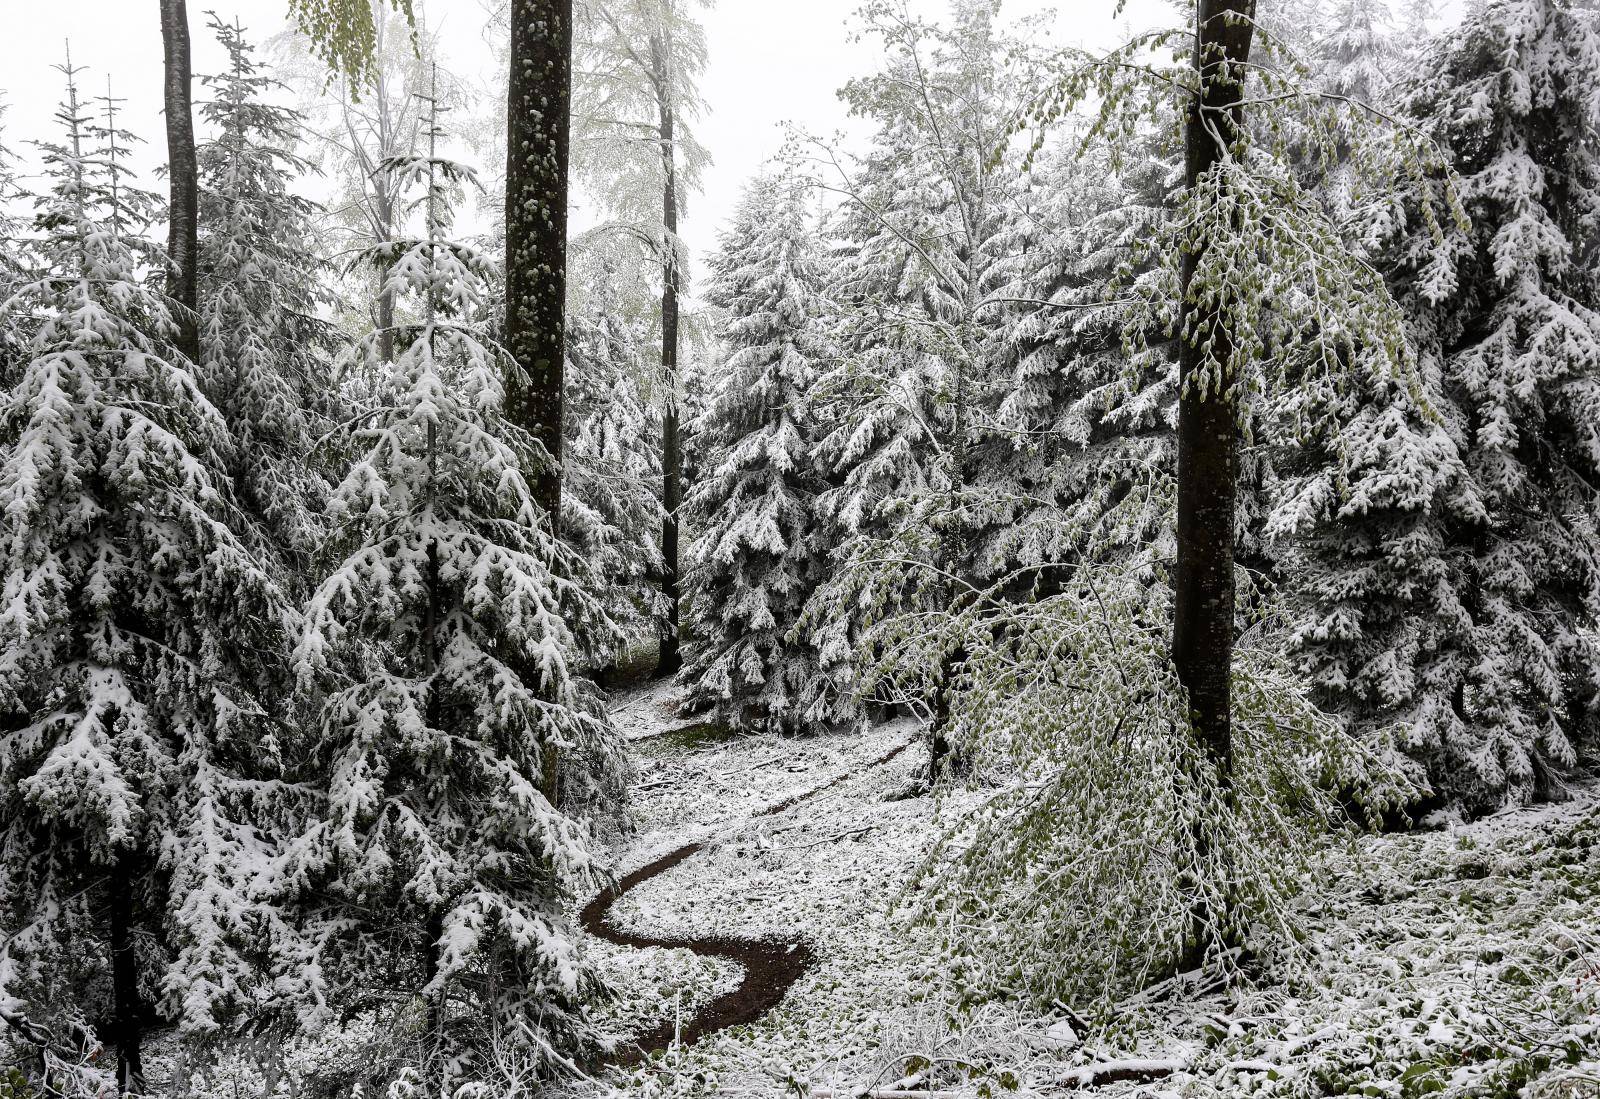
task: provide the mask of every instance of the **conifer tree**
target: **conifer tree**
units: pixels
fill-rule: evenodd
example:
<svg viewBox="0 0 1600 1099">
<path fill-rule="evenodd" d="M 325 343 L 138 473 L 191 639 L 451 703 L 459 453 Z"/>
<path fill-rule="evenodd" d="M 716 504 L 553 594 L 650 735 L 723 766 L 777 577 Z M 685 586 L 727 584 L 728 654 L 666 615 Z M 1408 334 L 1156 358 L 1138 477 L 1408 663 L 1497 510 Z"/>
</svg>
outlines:
<svg viewBox="0 0 1600 1099">
<path fill-rule="evenodd" d="M 401 328 L 397 358 L 353 430 L 356 458 L 332 497 L 333 542 L 342 558 L 312 594 L 296 657 L 303 684 L 326 689 L 311 766 L 327 804 L 280 870 L 315 926 L 325 928 L 330 1002 L 347 1004 L 375 980 L 396 988 L 407 1005 L 419 1005 L 423 1068 L 436 1082 L 470 1075 L 494 1035 L 546 1069 L 578 1045 L 591 974 L 566 923 L 562 902 L 594 881 L 595 867 L 580 824 L 565 810 L 585 805 L 615 762 L 610 730 L 593 688 L 579 676 L 578 637 L 602 633 L 577 555 L 559 540 L 524 471 L 538 466 L 540 441 L 506 416 L 503 378 L 518 377 L 487 335 L 486 255 L 450 236 L 452 206 L 472 173 L 441 153 L 437 122 L 427 127 L 428 153 L 388 158 L 380 168 L 417 187 L 426 236 L 399 242 L 379 256 L 396 298 L 410 303 L 420 322 Z M 378 333 L 372 332 L 355 351 L 377 370 Z M 402 1012 L 384 1016 L 391 1026 L 406 1026 Z"/>
<path fill-rule="evenodd" d="M 21 199 L 16 180 L 13 154 L 5 144 L 5 116 L 8 105 L 0 100 L 0 241 L 6 245 L 0 252 L 0 302 L 9 301 L 16 289 L 25 279 L 27 259 L 22 240 L 20 218 L 12 212 Z M 22 311 L 15 309 L 0 310 L 0 386 L 11 387 L 22 360 L 22 347 L 26 338 L 26 328 Z"/>
<path fill-rule="evenodd" d="M 656 641 L 664 611 L 656 581 L 660 574 L 660 452 L 648 442 L 659 434 L 659 411 L 651 397 L 650 381 L 656 377 L 652 302 L 644 292 L 646 279 L 602 240 L 592 237 L 575 242 L 573 250 L 574 281 L 569 305 L 566 480 L 568 487 L 563 536 L 574 543 L 589 563 L 590 573 L 600 586 L 593 592 L 622 636 L 615 642 L 625 648 L 646 648 Z M 620 650 L 602 656 L 600 667 L 615 663 Z"/>
<path fill-rule="evenodd" d="M 437 36 L 408 23 L 408 16 L 373 4 L 369 13 L 371 41 L 361 78 L 333 76 L 334 88 L 322 62 L 292 54 L 285 70 L 289 80 L 299 89 L 310 141 L 310 161 L 331 177 L 334 187 L 328 210 L 328 232 L 347 237 L 340 252 L 360 255 L 371 246 L 383 245 L 408 236 L 407 211 L 393 179 L 376 169 L 386 158 L 415 151 L 426 117 L 424 94 L 434 82 L 456 95 L 456 82 L 434 64 L 438 51 Z M 392 361 L 396 303 L 386 288 L 386 272 L 358 263 L 347 266 L 346 273 L 356 277 L 346 296 L 382 334 L 381 348 Z"/>
<path fill-rule="evenodd" d="M 1485 6 L 1435 42 L 1405 91 L 1405 110 L 1434 133 L 1454 163 L 1469 224 L 1448 226 L 1441 245 L 1418 227 L 1416 213 L 1388 223 L 1377 254 L 1406 310 L 1423 365 L 1418 396 L 1384 390 L 1352 419 L 1344 467 L 1303 483 L 1285 505 L 1284 525 L 1309 534 L 1312 570 L 1298 642 L 1327 705 L 1366 731 L 1394 724 L 1428 791 L 1474 811 L 1551 792 L 1595 736 L 1600 660 L 1593 634 L 1600 580 L 1594 524 L 1600 433 L 1600 315 L 1594 310 L 1596 227 L 1600 222 L 1600 158 L 1595 115 L 1600 47 L 1593 15 L 1560 0 L 1505 0 Z"/>
<path fill-rule="evenodd" d="M 228 483 L 232 442 L 185 360 L 172 352 L 169 305 L 141 281 L 140 268 L 160 255 L 141 235 L 156 211 L 153 198 L 133 187 L 125 161 L 129 136 L 115 125 L 115 100 L 106 97 L 104 123 L 89 117 L 69 61 L 60 143 L 42 145 L 51 190 L 38 201 L 39 268 L 11 302 L 37 319 L 18 378 L 0 405 L 0 538 L 5 609 L 0 614 L 0 827 L 7 937 L 0 949 L 0 998 L 28 997 L 78 973 L 91 981 L 76 1006 L 118 1052 L 118 1084 L 124 1092 L 142 1089 L 142 1037 L 157 1012 L 195 1036 L 212 1032 L 249 1000 L 257 912 L 251 889 L 290 794 L 269 776 L 283 731 L 250 692 L 256 655 L 277 645 L 290 611 L 278 587 L 234 532 L 241 520 Z"/>
<path fill-rule="evenodd" d="M 1138 244 L 1163 230 L 1174 165 L 1149 145 L 1140 151 L 1141 162 L 1117 173 L 1105 155 L 1062 155 L 1041 166 L 1038 205 L 1029 213 L 1036 239 L 1020 251 L 999 293 L 1008 299 L 1003 336 L 1011 366 L 1011 390 L 996 408 L 996 429 L 978 465 L 993 486 L 996 511 L 1008 521 L 994 523 L 978 546 L 984 575 L 998 577 L 1010 569 L 1024 570 L 1019 578 L 1048 590 L 1060 569 L 1109 555 L 1127 563 L 1127 576 L 1145 585 L 1156 580 L 1173 551 L 1170 487 L 1176 461 L 1172 437 L 1176 407 L 1176 363 L 1170 347 L 1158 339 L 1133 356 L 1124 347 L 1127 290 L 1151 297 L 1159 271 L 1135 260 Z"/>
<path fill-rule="evenodd" d="M 1316 44 L 1315 64 L 1320 68 L 1326 90 L 1371 104 L 1378 103 L 1394 75 L 1391 67 L 1397 47 L 1389 5 L 1383 0 L 1338 0 L 1326 18 Z"/>
<path fill-rule="evenodd" d="M 240 27 L 212 17 L 208 24 L 229 56 L 229 72 L 205 80 L 215 96 L 200 112 L 217 136 L 198 153 L 201 188 L 200 308 L 201 376 L 203 386 L 226 420 L 235 441 L 233 479 L 239 502 L 254 519 L 254 544 L 291 587 L 308 581 L 312 557 L 321 550 L 323 505 L 329 487 L 319 468 L 327 458 L 313 453 L 313 443 L 326 433 L 335 395 L 329 362 L 329 331 L 316 315 L 320 297 L 310 226 L 318 208 L 292 192 L 293 179 L 308 168 L 298 154 L 299 116 L 264 100 L 275 81 L 261 74 Z"/>
<path fill-rule="evenodd" d="M 688 706 L 709 711 L 733 728 L 793 730 L 825 719 L 826 699 L 814 696 L 819 673 L 815 651 L 797 628 L 806 599 L 826 575 L 828 545 L 815 514 L 815 499 L 823 487 L 813 451 L 818 428 L 808 402 L 826 347 L 818 330 L 820 307 L 816 247 L 806 221 L 804 186 L 768 175 L 748 185 L 713 263 L 708 297 L 723 313 L 721 341 L 727 352 L 713 401 L 700 425 L 706 465 L 687 505 L 698 535 L 690 551 L 689 579 L 698 627 L 696 645 L 681 677 Z"/>
<path fill-rule="evenodd" d="M 839 359 L 818 384 L 824 400 L 843 409 L 818 446 L 829 487 L 819 508 L 863 568 L 843 567 L 819 593 L 806 617 L 827 665 L 859 648 L 857 641 L 870 620 L 891 613 L 949 607 L 978 579 L 977 548 L 1006 517 L 980 483 L 978 464 L 1008 384 L 1000 291 L 1021 238 L 1014 228 L 1023 186 L 1019 151 L 1009 146 L 1010 128 L 1038 88 L 1039 71 L 1000 26 L 993 0 L 964 0 L 947 27 L 912 18 L 902 4 L 881 0 L 861 10 L 867 32 L 882 39 L 886 58 L 883 71 L 848 83 L 842 94 L 853 112 L 877 124 L 873 146 L 858 165 L 847 164 L 824 147 L 822 186 L 840 193 L 838 269 L 827 290 L 839 309 Z M 936 722 L 930 752 L 935 773 L 948 753 Z M 938 709 L 941 701 L 910 697 L 896 700 Z M 952 667 L 961 661 L 958 650 L 939 658 Z"/>
</svg>

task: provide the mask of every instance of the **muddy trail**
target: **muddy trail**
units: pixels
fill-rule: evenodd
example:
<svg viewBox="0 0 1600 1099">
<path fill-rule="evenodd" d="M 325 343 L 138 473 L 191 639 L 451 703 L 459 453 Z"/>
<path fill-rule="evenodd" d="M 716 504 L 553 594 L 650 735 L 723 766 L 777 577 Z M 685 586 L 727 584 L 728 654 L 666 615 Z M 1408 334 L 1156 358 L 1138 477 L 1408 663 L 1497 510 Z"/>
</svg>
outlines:
<svg viewBox="0 0 1600 1099">
<path fill-rule="evenodd" d="M 718 840 L 688 843 L 629 873 L 587 903 L 580 913 L 580 926 L 598 938 L 624 947 L 686 949 L 699 955 L 733 961 L 743 968 L 743 978 L 735 988 L 710 1001 L 679 1027 L 668 1021 L 620 1045 L 609 1060 L 624 1067 L 639 1063 L 652 1052 L 668 1047 L 676 1037 L 686 1046 L 720 1030 L 754 1021 L 781 1002 L 787 992 L 817 960 L 810 944 L 802 938 L 745 938 L 681 935 L 658 936 L 638 934 L 613 927 L 605 918 L 613 904 L 631 891 L 670 870 Z M 904 742 L 862 768 L 846 772 L 818 786 L 783 799 L 752 814 L 751 820 L 772 816 L 810 800 L 867 770 L 887 764 L 917 742 L 920 736 Z"/>
</svg>

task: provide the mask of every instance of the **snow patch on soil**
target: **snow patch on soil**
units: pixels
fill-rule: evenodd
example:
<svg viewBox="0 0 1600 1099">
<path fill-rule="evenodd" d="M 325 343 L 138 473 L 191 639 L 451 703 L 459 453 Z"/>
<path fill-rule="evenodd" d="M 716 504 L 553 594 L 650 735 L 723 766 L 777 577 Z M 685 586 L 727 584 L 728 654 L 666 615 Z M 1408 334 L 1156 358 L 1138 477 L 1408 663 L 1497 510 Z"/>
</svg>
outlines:
<svg viewBox="0 0 1600 1099">
<path fill-rule="evenodd" d="M 854 1094 L 867 1089 L 1030 1096 L 1125 1093 L 1158 1096 L 1425 1095 L 1542 1094 L 1600 1069 L 1600 784 L 1577 785 L 1570 800 L 1438 830 L 1333 843 L 1304 906 L 1317 941 L 1300 968 L 1260 989 L 1148 997 L 1092 1019 L 1063 1008 L 1045 1015 L 1002 999 L 954 1011 L 942 988 L 931 932 L 908 925 L 893 906 L 935 836 L 956 821 L 971 795 L 928 796 L 920 787 L 927 756 L 919 743 L 880 765 L 885 753 L 920 736 L 911 721 L 810 737 L 730 736 L 701 728 L 684 731 L 660 686 L 626 696 L 637 764 L 632 808 L 638 831 L 611 851 L 620 875 L 695 839 L 705 848 L 613 904 L 612 925 L 642 934 L 802 938 L 817 960 L 768 1015 L 634 1067 L 570 1085 L 573 1095 Z M 694 1011 L 739 982 L 738 967 L 678 950 L 632 950 L 589 939 L 617 996 L 602 1016 L 621 1039 Z M 761 810 L 806 793 L 812 795 L 765 817 Z"/>
</svg>

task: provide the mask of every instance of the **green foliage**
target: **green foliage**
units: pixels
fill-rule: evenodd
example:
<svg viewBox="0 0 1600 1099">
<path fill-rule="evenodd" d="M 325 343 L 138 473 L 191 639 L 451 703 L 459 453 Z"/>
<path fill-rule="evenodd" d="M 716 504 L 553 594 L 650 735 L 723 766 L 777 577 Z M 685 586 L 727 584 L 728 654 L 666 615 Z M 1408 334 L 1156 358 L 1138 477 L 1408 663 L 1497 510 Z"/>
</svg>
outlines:
<svg viewBox="0 0 1600 1099">
<path fill-rule="evenodd" d="M 25 1076 L 16 1067 L 8 1067 L 0 1071 L 0 1099 L 35 1099 L 36 1094 Z"/>
<path fill-rule="evenodd" d="M 353 98 L 374 80 L 377 37 L 377 19 L 381 17 L 384 0 L 289 0 L 290 14 L 300 31 L 311 39 L 316 54 L 328 67 L 331 78 L 341 78 L 347 81 Z M 404 15 L 415 39 L 416 26 L 414 0 L 387 0 L 390 7 Z"/>
<path fill-rule="evenodd" d="M 1118 568 L 1083 566 L 1054 594 L 1021 604 L 1000 598 L 1008 583 L 973 594 L 960 614 L 924 613 L 887 619 L 875 629 L 875 677 L 914 692 L 931 692 L 955 653 L 964 653 L 949 690 L 949 736 L 969 751 L 979 783 L 991 790 L 943 836 L 919 872 L 913 910 L 939 929 L 944 953 L 937 963 L 969 999 L 1005 992 L 1034 1002 L 1089 1001 L 1130 991 L 1175 971 L 1196 942 L 1238 944 L 1256 958 L 1280 960 L 1295 951 L 1303 930 L 1292 903 L 1316 844 L 1346 817 L 1330 791 L 1340 790 L 1375 815 L 1398 801 L 1399 784 L 1308 702 L 1293 671 L 1274 655 L 1268 623 L 1240 650 L 1235 677 L 1235 766 L 1224 776 L 1195 739 L 1168 652 L 1169 615 L 1165 590 L 1131 582 Z M 1232 973 L 1239 959 L 1212 946 L 1206 967 Z M 1202 929 L 1194 924 L 1198 912 L 1218 925 Z"/>
<path fill-rule="evenodd" d="M 1432 239 L 1442 239 L 1445 225 L 1466 223 L 1446 157 L 1427 136 L 1347 96 L 1315 91 L 1310 70 L 1264 29 L 1258 29 L 1244 96 L 1248 123 L 1222 151 L 1221 162 L 1194 186 L 1181 192 L 1161 231 L 1139 243 L 1107 289 L 1113 299 L 1126 288 L 1137 294 L 1125 328 L 1130 348 L 1143 349 L 1152 335 L 1179 336 L 1204 351 L 1201 367 L 1186 384 L 1233 401 L 1246 428 L 1251 409 L 1308 385 L 1341 387 L 1357 365 L 1403 385 L 1425 407 L 1403 319 L 1380 274 L 1348 245 L 1349 233 L 1324 193 L 1305 181 L 1340 174 L 1348 204 L 1383 196 L 1367 217 L 1390 217 L 1411 191 L 1427 196 L 1415 205 L 1415 216 Z M 1187 28 L 1144 34 L 1102 57 L 1069 50 L 1059 79 L 1015 129 L 1042 129 L 1091 102 L 1096 107 L 1078 142 L 1080 152 L 1103 144 L 1115 171 L 1130 150 L 1147 149 L 1150 136 L 1164 134 L 1167 148 L 1182 151 L 1185 110 L 1172 110 L 1199 95 Z M 1177 332 L 1179 269 L 1187 256 L 1197 261 L 1189 287 L 1189 329 Z M 1153 264 L 1165 277 L 1135 279 Z M 1304 419 L 1293 426 L 1302 435 L 1314 425 Z"/>
<path fill-rule="evenodd" d="M 1203 944 L 1207 971 L 1232 971 L 1238 958 L 1224 943 L 1271 960 L 1293 953 L 1303 931 L 1291 905 L 1317 838 L 1342 821 L 1334 790 L 1375 814 L 1400 802 L 1404 784 L 1310 701 L 1295 670 L 1274 654 L 1274 624 L 1257 621 L 1236 654 L 1233 763 L 1221 769 L 1192 735 L 1185 697 L 1169 659 L 1170 613 L 1165 589 L 1098 560 L 1092 545 L 1076 569 L 1024 570 L 921 610 L 904 596 L 906 576 L 922 570 L 922 586 L 937 593 L 960 578 L 942 574 L 909 526 L 899 537 L 857 556 L 857 589 L 880 616 L 864 637 L 868 683 L 949 710 L 945 737 L 963 747 L 994 791 L 941 842 L 922 872 L 918 910 L 943 930 L 946 969 L 975 996 L 1007 991 L 1037 1001 L 1114 996 L 1181 968 Z M 1307 389 L 1339 389 L 1360 367 L 1407 388 L 1424 404 L 1404 321 L 1381 276 L 1350 247 L 1336 213 L 1304 179 L 1339 169 L 1353 194 L 1425 183 L 1442 176 L 1439 198 L 1421 202 L 1417 216 L 1435 238 L 1463 218 L 1448 170 L 1431 144 L 1344 97 L 1311 92 L 1306 70 L 1264 32 L 1243 91 L 1251 122 L 1228 137 L 1217 166 L 1175 196 L 1172 213 L 1134 246 L 1110 281 L 1107 298 L 1131 295 L 1122 330 L 1129 361 L 1145 360 L 1161 336 L 1200 349 L 1200 366 L 1183 381 L 1203 399 L 1229 400 L 1244 431 L 1276 402 L 1285 403 L 1303 436 L 1325 404 L 1285 400 Z M 1130 148 L 1183 148 L 1183 123 L 1200 92 L 1189 30 L 1144 35 L 1104 57 L 1069 52 L 1059 80 L 1012 129 L 1040 133 L 1087 102 L 1095 105 L 1078 150 L 1105 142 L 1113 172 Z"/>
</svg>

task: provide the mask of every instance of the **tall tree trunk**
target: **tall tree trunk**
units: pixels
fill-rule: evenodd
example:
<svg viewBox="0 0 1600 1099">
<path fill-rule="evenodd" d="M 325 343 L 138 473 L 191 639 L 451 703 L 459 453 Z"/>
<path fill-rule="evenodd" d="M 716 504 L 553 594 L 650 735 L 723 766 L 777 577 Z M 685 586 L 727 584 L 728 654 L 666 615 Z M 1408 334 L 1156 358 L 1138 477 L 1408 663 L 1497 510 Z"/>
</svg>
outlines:
<svg viewBox="0 0 1600 1099">
<path fill-rule="evenodd" d="M 507 246 L 505 346 L 525 377 L 507 381 L 507 414 L 511 421 L 535 435 L 549 455 L 549 466 L 532 472 L 531 487 L 558 530 L 560 517 L 565 329 L 567 198 L 569 172 L 572 29 L 572 0 L 512 0 L 510 8 L 510 68 L 508 94 L 508 145 L 505 220 Z"/>
<path fill-rule="evenodd" d="M 133 874 L 130 867 L 131 855 L 123 855 L 114 868 L 108 881 L 108 934 L 112 973 L 113 1033 L 109 1036 L 118 1051 L 117 1078 L 119 1091 L 123 1094 L 142 1094 L 144 1090 L 142 1058 L 142 1039 L 145 1020 L 143 1006 L 138 987 L 138 966 L 133 937 L 135 923 Z"/>
<path fill-rule="evenodd" d="M 528 474 L 533 495 L 549 516 L 553 535 L 560 535 L 564 378 L 566 274 L 572 37 L 572 0 L 510 0 L 511 55 L 508 88 L 508 143 L 505 221 L 507 251 L 505 345 L 517 368 L 506 383 L 507 417 L 542 443 L 548 461 Z M 559 760 L 554 744 L 542 745 L 541 790 L 553 804 L 559 799 Z"/>
<path fill-rule="evenodd" d="M 675 151 L 675 122 L 670 90 L 671 38 L 651 37 L 651 58 L 659 108 L 659 130 L 663 172 L 663 278 L 661 330 L 662 336 L 661 362 L 664 393 L 662 449 L 663 489 L 662 566 L 661 591 L 666 604 L 666 619 L 663 627 L 657 674 L 674 674 L 681 666 L 679 638 L 680 620 L 678 514 L 682 501 L 682 465 L 677 406 L 680 273 L 677 252 L 677 193 Z"/>
<path fill-rule="evenodd" d="M 198 361 L 200 355 L 198 321 L 197 244 L 198 205 L 197 164 L 191 102 L 192 79 L 189 29 L 185 0 L 159 0 L 164 52 L 164 100 L 168 148 L 170 197 L 168 254 L 172 269 L 169 278 L 169 296 L 179 304 L 177 347 L 192 361 Z"/>
<path fill-rule="evenodd" d="M 1188 696 L 1192 726 L 1203 749 L 1228 784 L 1233 762 L 1231 730 L 1231 679 L 1235 613 L 1234 534 L 1238 468 L 1236 410 L 1215 383 L 1203 392 L 1196 376 L 1210 362 L 1227 361 L 1233 348 L 1232 334 L 1223 318 L 1194 299 L 1193 283 L 1204 247 L 1185 256 L 1181 268 L 1183 331 L 1193 333 L 1180 342 L 1180 374 L 1186 386 L 1179 402 L 1177 536 L 1173 657 L 1176 673 Z M 1199 0 L 1195 60 L 1201 94 L 1190 102 L 1185 125 L 1186 184 L 1191 188 L 1220 162 L 1241 129 L 1243 81 L 1254 29 L 1255 0 Z M 1203 957 L 1209 914 L 1199 912 L 1187 962 Z"/>
</svg>

